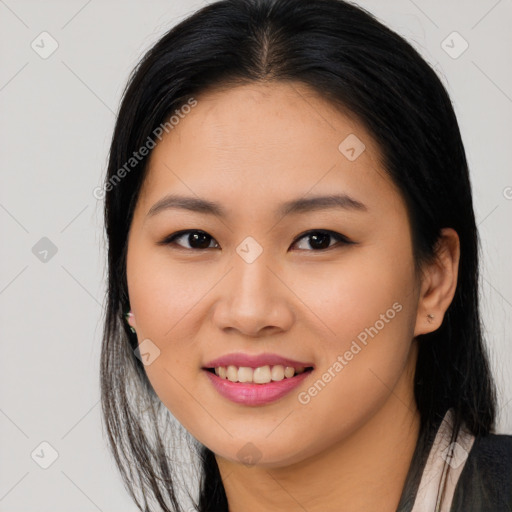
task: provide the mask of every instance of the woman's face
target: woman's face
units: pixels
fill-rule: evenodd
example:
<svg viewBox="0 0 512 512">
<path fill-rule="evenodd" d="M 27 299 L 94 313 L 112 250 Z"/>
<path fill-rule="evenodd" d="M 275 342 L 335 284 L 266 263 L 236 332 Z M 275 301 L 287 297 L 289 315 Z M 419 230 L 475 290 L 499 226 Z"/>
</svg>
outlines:
<svg viewBox="0 0 512 512">
<path fill-rule="evenodd" d="M 128 236 L 127 273 L 130 303 L 148 378 L 162 402 L 192 435 L 218 455 L 236 462 L 251 461 L 274 468 L 313 456 L 348 437 L 384 407 L 406 407 L 393 395 L 412 396 L 412 376 L 416 358 L 414 339 L 418 301 L 418 283 L 414 269 L 410 227 L 404 201 L 379 163 L 379 149 L 366 130 L 356 121 L 345 116 L 301 84 L 276 83 L 271 85 L 253 84 L 204 94 L 154 148 Z M 271 384 L 231 382 L 206 371 L 209 362 L 233 353 L 263 358 L 236 363 L 227 373 L 233 380 L 250 378 L 275 379 Z M 217 205 L 219 212 L 156 203 L 171 195 L 200 200 Z M 285 364 L 267 354 L 310 365 L 314 370 L 283 378 Z M 178 231 L 189 231 L 171 242 L 162 243 Z M 321 196 L 339 196 L 336 200 L 311 202 Z M 285 210 L 285 205 L 297 201 L 296 208 Z"/>
</svg>

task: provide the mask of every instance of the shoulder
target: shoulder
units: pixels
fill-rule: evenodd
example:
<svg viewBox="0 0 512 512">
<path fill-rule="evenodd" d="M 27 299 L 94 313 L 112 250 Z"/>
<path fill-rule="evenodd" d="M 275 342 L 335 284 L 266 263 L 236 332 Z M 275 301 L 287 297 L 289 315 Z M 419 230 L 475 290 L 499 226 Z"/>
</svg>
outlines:
<svg viewBox="0 0 512 512">
<path fill-rule="evenodd" d="M 487 434 L 489 435 L 476 437 L 468 456 L 456 487 L 450 512 L 507 512 L 512 511 L 512 435 L 498 434 Z"/>
</svg>

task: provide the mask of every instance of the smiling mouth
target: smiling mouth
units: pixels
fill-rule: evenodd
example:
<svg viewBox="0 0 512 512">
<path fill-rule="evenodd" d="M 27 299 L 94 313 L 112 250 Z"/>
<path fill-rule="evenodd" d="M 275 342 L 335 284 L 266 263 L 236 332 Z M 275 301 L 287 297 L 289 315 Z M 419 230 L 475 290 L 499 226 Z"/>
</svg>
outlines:
<svg viewBox="0 0 512 512">
<path fill-rule="evenodd" d="M 277 382 L 291 379 L 301 374 L 313 371 L 313 367 L 295 367 L 280 365 L 267 365 L 255 368 L 249 367 L 239 367 L 232 365 L 226 367 L 206 368 L 203 369 L 222 379 L 235 383 L 262 384 L 267 384 L 271 382 Z"/>
</svg>

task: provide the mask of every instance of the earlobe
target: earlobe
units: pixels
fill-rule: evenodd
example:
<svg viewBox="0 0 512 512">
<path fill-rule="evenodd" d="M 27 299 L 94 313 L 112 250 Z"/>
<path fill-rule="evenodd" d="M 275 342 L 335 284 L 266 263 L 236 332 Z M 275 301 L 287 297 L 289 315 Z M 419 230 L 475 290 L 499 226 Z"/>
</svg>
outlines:
<svg viewBox="0 0 512 512">
<path fill-rule="evenodd" d="M 421 285 L 414 336 L 429 333 L 438 329 L 442 323 L 445 314 L 454 297 L 457 284 L 460 253 L 460 242 L 457 232 L 451 228 L 443 228 L 436 247 L 435 259 L 424 269 Z"/>
<path fill-rule="evenodd" d="M 135 319 L 133 314 L 130 309 L 130 311 L 124 315 L 127 322 L 130 326 L 131 331 L 134 333 L 136 332 L 135 329 Z"/>
</svg>

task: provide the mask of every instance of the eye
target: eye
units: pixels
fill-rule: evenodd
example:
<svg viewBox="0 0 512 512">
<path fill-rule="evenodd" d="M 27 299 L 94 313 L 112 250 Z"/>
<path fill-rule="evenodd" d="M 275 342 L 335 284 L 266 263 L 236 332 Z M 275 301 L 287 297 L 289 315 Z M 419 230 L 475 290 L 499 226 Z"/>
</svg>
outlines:
<svg viewBox="0 0 512 512">
<path fill-rule="evenodd" d="M 294 245 L 300 240 L 304 238 L 309 238 L 309 246 L 317 250 L 312 252 L 318 252 L 330 248 L 335 244 L 331 245 L 329 239 L 334 239 L 338 242 L 342 244 L 352 244 L 354 243 L 345 236 L 339 233 L 327 230 L 313 230 L 305 233 L 295 240 Z"/>
<path fill-rule="evenodd" d="M 169 245 L 174 244 L 184 249 L 197 250 L 201 250 L 219 247 L 216 242 L 213 247 L 211 244 L 214 240 L 209 234 L 201 230 L 185 230 L 173 234 L 167 237 L 158 244 L 163 245 Z M 309 245 L 317 252 L 330 248 L 335 244 L 331 244 L 332 239 L 342 244 L 352 244 L 354 243 L 345 236 L 337 232 L 326 230 L 312 230 L 303 234 L 294 241 L 293 246 L 302 239 L 309 238 Z M 182 238 L 188 243 L 188 247 L 176 242 Z"/>
<path fill-rule="evenodd" d="M 186 230 L 184 231 L 178 232 L 171 235 L 159 243 L 163 245 L 175 244 L 182 248 L 187 249 L 204 249 L 211 248 L 209 240 L 215 240 L 205 232 L 200 230 Z M 180 239 L 184 237 L 189 245 L 188 247 L 184 247 L 180 244 L 176 244 L 175 241 Z"/>
</svg>

